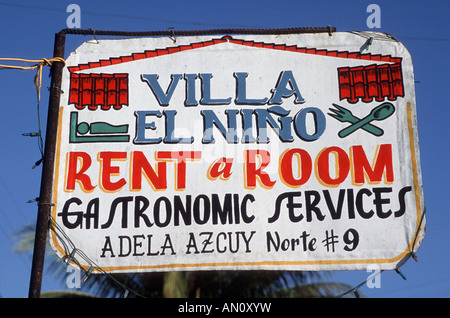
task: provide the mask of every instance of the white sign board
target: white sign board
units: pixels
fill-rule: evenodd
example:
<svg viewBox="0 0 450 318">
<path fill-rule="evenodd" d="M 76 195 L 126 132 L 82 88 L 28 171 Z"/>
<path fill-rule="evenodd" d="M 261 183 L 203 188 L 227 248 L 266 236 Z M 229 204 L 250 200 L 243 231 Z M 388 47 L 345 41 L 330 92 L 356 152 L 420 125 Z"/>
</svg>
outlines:
<svg viewBox="0 0 450 318">
<path fill-rule="evenodd" d="M 374 39 L 369 49 L 363 51 L 366 38 L 352 33 L 317 34 L 203 36 L 168 38 L 140 38 L 86 42 L 68 57 L 63 77 L 54 185 L 52 217 L 71 242 L 52 231 L 50 241 L 59 256 L 67 258 L 74 254 L 80 266 L 88 269 L 92 264 L 76 254 L 81 252 L 106 272 L 121 272 L 229 269 L 326 270 L 363 269 L 375 263 L 383 269 L 393 269 L 403 263 L 421 243 L 425 221 L 421 222 L 424 211 L 416 120 L 413 69 L 410 55 L 402 44 L 390 38 Z"/>
</svg>

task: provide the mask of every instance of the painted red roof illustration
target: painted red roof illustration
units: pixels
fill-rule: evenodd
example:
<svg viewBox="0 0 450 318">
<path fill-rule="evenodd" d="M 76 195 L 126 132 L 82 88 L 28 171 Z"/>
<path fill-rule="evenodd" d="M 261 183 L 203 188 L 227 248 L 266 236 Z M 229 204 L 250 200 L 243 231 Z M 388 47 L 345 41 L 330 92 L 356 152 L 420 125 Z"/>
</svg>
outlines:
<svg viewBox="0 0 450 318">
<path fill-rule="evenodd" d="M 234 39 L 230 36 L 225 36 L 219 39 L 212 39 L 207 41 L 192 43 L 188 45 L 182 45 L 152 50 L 148 50 L 138 53 L 134 53 L 130 55 L 118 57 L 112 57 L 108 59 L 91 62 L 74 66 L 68 68 L 71 73 L 94 68 L 118 64 L 165 55 L 206 47 L 223 43 L 231 43 L 245 46 L 293 52 L 349 59 L 356 59 L 392 63 L 400 63 L 402 58 L 386 55 L 366 53 L 343 51 L 321 49 L 302 47 L 292 45 L 258 42 L 238 39 Z"/>
<path fill-rule="evenodd" d="M 235 39 L 230 36 L 225 36 L 217 39 L 176 46 L 143 51 L 124 56 L 114 57 L 68 67 L 71 77 L 69 104 L 75 104 L 76 109 L 84 109 L 87 105 L 89 109 L 94 110 L 99 106 L 105 111 L 111 108 L 118 109 L 128 104 L 128 74 L 82 74 L 77 72 L 113 65 L 135 61 L 202 48 L 228 42 L 234 44 L 251 47 L 292 52 L 347 59 L 352 59 L 387 63 L 368 67 L 344 68 L 338 69 L 338 74 L 340 94 L 340 99 L 348 99 L 349 102 L 354 103 L 360 100 L 368 102 L 375 98 L 380 101 L 386 97 L 392 100 L 399 96 L 404 96 L 401 66 L 402 58 L 388 55 L 332 50 L 303 47 L 283 44 L 259 42 L 249 40 Z"/>
</svg>

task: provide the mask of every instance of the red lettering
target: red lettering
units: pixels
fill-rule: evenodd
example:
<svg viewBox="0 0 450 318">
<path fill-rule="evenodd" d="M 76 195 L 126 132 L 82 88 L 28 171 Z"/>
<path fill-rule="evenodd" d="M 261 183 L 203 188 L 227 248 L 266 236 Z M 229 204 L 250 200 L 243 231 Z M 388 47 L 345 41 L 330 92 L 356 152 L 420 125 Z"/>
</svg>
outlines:
<svg viewBox="0 0 450 318">
<path fill-rule="evenodd" d="M 201 159 L 201 151 L 158 151 L 156 154 L 157 159 L 171 161 L 175 162 L 175 190 L 184 190 L 186 187 L 186 161 L 193 161 Z"/>
<path fill-rule="evenodd" d="M 119 191 L 122 187 L 126 185 L 126 179 L 122 178 L 115 182 L 111 181 L 111 176 L 120 176 L 120 167 L 116 166 L 112 166 L 112 160 L 127 160 L 127 152 L 99 152 L 98 156 L 100 163 L 100 185 L 103 190 L 107 192 L 114 192 Z"/>
<path fill-rule="evenodd" d="M 337 187 L 345 181 L 351 172 L 351 182 L 356 185 L 380 183 L 384 176 L 384 182 L 388 184 L 394 181 L 392 150 L 392 144 L 382 144 L 377 147 L 371 164 L 362 145 L 351 146 L 348 153 L 340 147 L 334 146 L 325 148 L 317 154 L 314 162 L 306 150 L 298 148 L 288 149 L 279 156 L 278 174 L 280 179 L 287 187 L 297 188 L 302 186 L 310 180 L 313 167 L 317 181 L 327 187 Z M 168 186 L 167 179 L 167 162 L 174 162 L 174 190 L 185 190 L 187 185 L 187 162 L 201 159 L 201 151 L 155 151 L 155 164 L 149 162 L 145 154 L 141 151 L 132 151 L 128 159 L 128 152 L 98 152 L 99 172 L 99 188 L 105 192 L 115 192 L 121 190 L 129 181 L 130 191 L 141 191 L 144 177 L 154 191 L 166 190 Z M 254 149 L 244 151 L 244 187 L 248 189 L 255 189 L 257 184 L 266 189 L 272 189 L 276 182 L 267 171 L 271 160 L 270 152 L 266 150 Z M 74 191 L 77 182 L 82 191 L 91 192 L 97 187 L 91 182 L 92 169 L 97 172 L 97 167 L 91 168 L 92 162 L 91 156 L 85 152 L 68 152 L 66 163 L 66 169 L 65 192 Z M 207 178 L 211 180 L 220 179 L 227 180 L 231 177 L 234 158 L 222 157 L 211 163 L 207 171 Z M 130 160 L 129 164 L 124 163 L 120 165 L 113 161 L 123 161 Z"/>
<path fill-rule="evenodd" d="M 131 190 L 138 191 L 142 189 L 142 175 L 144 175 L 151 187 L 156 191 L 163 190 L 167 189 L 166 166 L 166 162 L 156 162 L 156 172 L 148 161 L 145 155 L 140 151 L 135 151 L 131 153 L 132 158 L 131 175 Z"/>
<path fill-rule="evenodd" d="M 373 166 L 368 162 L 367 157 L 361 145 L 353 146 L 351 148 L 351 155 L 353 163 L 353 180 L 355 184 L 359 185 L 363 184 L 366 178 L 367 178 L 368 183 L 380 183 L 384 174 L 385 178 L 385 183 L 392 183 L 394 180 L 392 158 L 392 144 L 383 144 L 378 146 L 377 150 L 374 157 Z"/>
<path fill-rule="evenodd" d="M 323 149 L 319 154 L 316 159 L 316 163 L 315 167 L 316 171 L 316 176 L 319 182 L 320 182 L 326 186 L 335 187 L 342 183 L 346 178 L 350 170 L 350 166 L 349 159 L 346 152 L 342 149 L 338 147 L 329 147 Z M 330 154 L 333 154 L 335 158 L 335 177 L 333 178 L 330 174 L 330 169 L 329 165 L 330 159 Z"/>
<path fill-rule="evenodd" d="M 91 165 L 92 161 L 90 156 L 85 152 L 68 152 L 68 163 L 66 185 L 65 189 L 68 191 L 72 191 L 75 190 L 75 183 L 77 181 L 81 188 L 85 192 L 92 192 L 96 187 L 92 185 L 90 177 L 85 173 Z M 78 162 L 82 165 L 78 171 Z"/>
<path fill-rule="evenodd" d="M 258 180 L 261 186 L 265 188 L 272 188 L 276 182 L 271 180 L 269 175 L 263 170 L 267 167 L 270 162 L 270 153 L 265 150 L 246 150 L 246 159 L 244 165 L 244 174 L 245 182 L 244 186 L 247 188 L 252 189 L 256 188 L 256 181 Z M 261 162 L 257 168 L 257 161 Z M 256 159 L 259 158 L 259 160 Z"/>
<path fill-rule="evenodd" d="M 212 163 L 207 172 L 207 177 L 211 180 L 215 180 L 220 177 L 220 179 L 224 180 L 228 180 L 232 174 L 231 170 L 233 162 L 233 158 L 228 158 L 222 157 Z"/>
<path fill-rule="evenodd" d="M 282 182 L 291 187 L 299 187 L 304 184 L 309 180 L 312 170 L 312 161 L 310 156 L 306 150 L 300 149 L 289 149 L 283 153 L 280 157 L 280 161 L 279 172 Z M 294 176 L 293 165 L 297 165 L 298 167 L 297 177 Z M 292 163 L 295 156 L 297 162 L 296 164 Z"/>
</svg>

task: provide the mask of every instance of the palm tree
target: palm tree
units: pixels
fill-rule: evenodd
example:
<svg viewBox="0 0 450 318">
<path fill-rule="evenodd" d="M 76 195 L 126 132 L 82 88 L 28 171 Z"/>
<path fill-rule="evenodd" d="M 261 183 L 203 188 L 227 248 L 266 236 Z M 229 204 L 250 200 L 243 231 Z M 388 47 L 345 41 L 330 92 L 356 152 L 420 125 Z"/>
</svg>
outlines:
<svg viewBox="0 0 450 318">
<path fill-rule="evenodd" d="M 227 271 L 189 271 L 111 274 L 103 275 L 91 275 L 82 285 L 80 289 L 90 293 L 71 292 L 45 293 L 44 297 L 86 297 L 94 295 L 101 297 L 109 297 L 134 296 L 162 298 L 211 298 L 215 297 L 226 298 L 259 298 L 278 297 L 282 298 L 293 297 L 332 297 L 351 289 L 352 287 L 343 283 L 325 282 L 325 278 L 330 276 L 331 272 L 286 271 L 258 270 L 260 271 L 229 270 Z M 33 248 L 34 234 L 34 225 L 27 225 L 17 233 L 18 239 L 15 249 L 22 253 L 29 251 Z M 49 264 L 48 270 L 63 281 L 67 278 L 65 263 L 54 254 L 52 250 L 48 245 L 46 257 Z"/>
</svg>

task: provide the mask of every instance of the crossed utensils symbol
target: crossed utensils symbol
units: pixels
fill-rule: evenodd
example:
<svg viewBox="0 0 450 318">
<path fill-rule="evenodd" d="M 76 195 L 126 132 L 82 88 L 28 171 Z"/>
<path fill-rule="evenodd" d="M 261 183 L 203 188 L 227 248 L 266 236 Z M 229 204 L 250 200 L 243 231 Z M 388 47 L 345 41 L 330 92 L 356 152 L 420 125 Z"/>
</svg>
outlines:
<svg viewBox="0 0 450 318">
<path fill-rule="evenodd" d="M 332 104 L 336 109 L 329 108 L 334 114 L 329 113 L 327 114 L 341 122 L 348 122 L 352 124 L 338 132 L 338 137 L 343 138 L 349 135 L 359 129 L 362 129 L 376 136 L 380 136 L 384 134 L 384 131 L 380 128 L 376 126 L 371 124 L 372 121 L 379 121 L 384 120 L 392 115 L 395 111 L 395 107 L 391 103 L 385 102 L 374 108 L 371 111 L 368 115 L 360 119 L 352 114 L 350 110 L 336 104 Z"/>
</svg>

